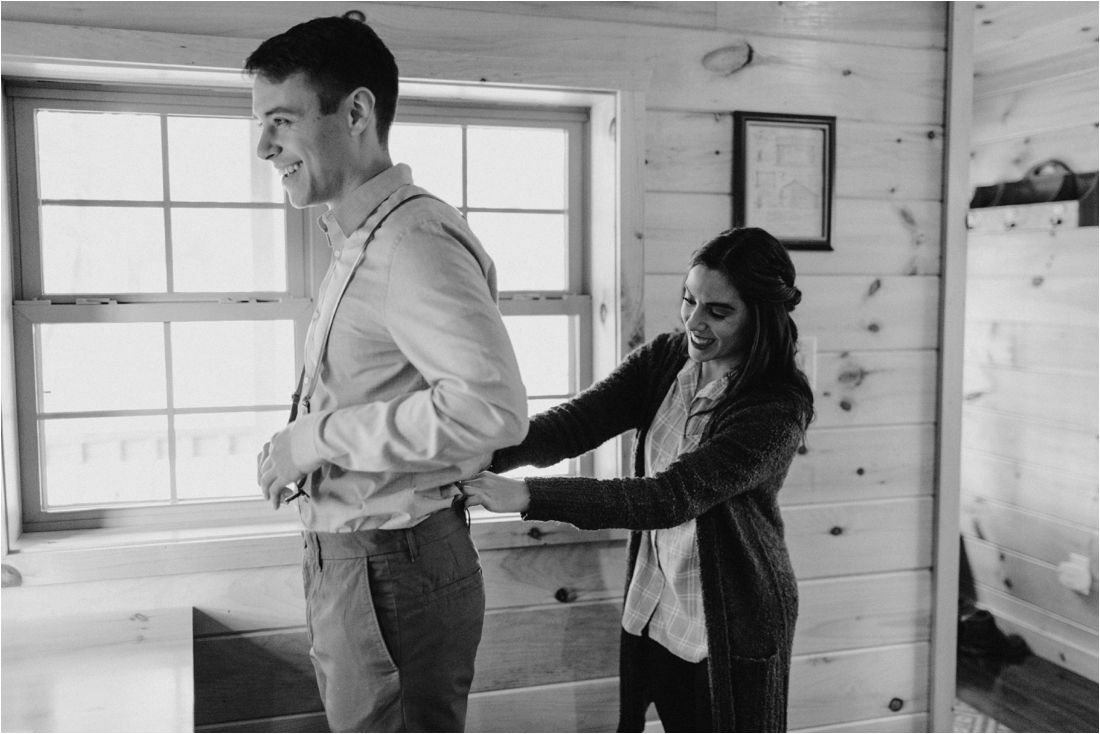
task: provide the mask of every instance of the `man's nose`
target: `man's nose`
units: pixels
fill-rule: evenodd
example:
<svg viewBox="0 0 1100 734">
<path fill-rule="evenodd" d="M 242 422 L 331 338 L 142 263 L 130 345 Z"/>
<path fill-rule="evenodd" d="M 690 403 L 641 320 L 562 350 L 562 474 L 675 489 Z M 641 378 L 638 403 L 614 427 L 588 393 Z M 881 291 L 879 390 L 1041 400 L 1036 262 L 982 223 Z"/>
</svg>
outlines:
<svg viewBox="0 0 1100 734">
<path fill-rule="evenodd" d="M 257 157 L 263 160 L 268 160 L 276 155 L 277 151 L 276 146 L 272 143 L 269 131 L 269 126 L 262 126 L 260 137 L 257 144 L 256 153 Z"/>
</svg>

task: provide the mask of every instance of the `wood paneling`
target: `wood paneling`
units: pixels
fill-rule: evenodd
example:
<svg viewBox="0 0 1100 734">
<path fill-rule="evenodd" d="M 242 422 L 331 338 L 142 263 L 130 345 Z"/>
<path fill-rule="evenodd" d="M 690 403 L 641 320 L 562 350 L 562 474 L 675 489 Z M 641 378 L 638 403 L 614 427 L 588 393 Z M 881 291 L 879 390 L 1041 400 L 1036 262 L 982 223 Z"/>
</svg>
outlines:
<svg viewBox="0 0 1100 734">
<path fill-rule="evenodd" d="M 928 661 L 928 644 L 914 644 L 828 654 L 796 657 L 792 662 L 791 690 L 797 692 L 791 698 L 788 711 L 788 727 L 794 729 L 885 717 L 895 714 L 924 713 L 927 709 Z"/>
<path fill-rule="evenodd" d="M 857 199 L 836 199 L 834 203 L 834 217 L 832 239 L 833 252 L 795 251 L 792 256 L 798 275 L 865 274 L 882 276 L 935 274 L 939 272 L 940 210 L 938 203 L 922 201 L 899 202 Z M 684 274 L 693 250 L 732 225 L 732 199 L 724 194 L 647 193 L 645 219 L 645 260 L 647 273 Z"/>
<path fill-rule="evenodd" d="M 716 2 L 597 2 L 463 2 L 463 9 L 549 18 L 568 18 L 592 21 L 604 21 L 620 24 L 643 24 L 670 27 L 681 27 L 714 30 L 716 22 Z M 434 8 L 449 9 L 453 7 L 453 2 L 418 2 L 408 4 Z"/>
<path fill-rule="evenodd" d="M 1096 67 L 1096 48 L 1094 43 L 1087 46 L 1074 46 L 1022 65 L 980 71 L 976 73 L 974 81 L 974 92 L 977 97 L 987 96 L 1003 91 L 1045 83 L 1051 80 L 1085 72 Z"/>
<path fill-rule="evenodd" d="M 814 653 L 928 640 L 931 621 L 931 574 L 924 570 L 842 578 L 806 580 L 799 583 L 799 620 L 796 626 L 795 654 Z"/>
<path fill-rule="evenodd" d="M 615 677 L 535 687 L 484 692 L 471 695 L 469 700 L 466 727 L 466 732 L 537 732 L 560 731 L 595 732 L 616 730 L 619 717 L 619 679 Z"/>
<path fill-rule="evenodd" d="M 1097 421 L 1097 401 L 1081 399 L 1094 391 L 1097 383 L 1097 375 L 1031 371 L 977 364 L 967 364 L 964 379 L 965 400 L 968 407 L 1051 422 L 1082 430 L 1096 429 Z"/>
<path fill-rule="evenodd" d="M 802 338 L 816 338 L 818 351 L 923 349 L 935 347 L 938 328 L 935 312 L 939 280 L 933 277 L 812 276 L 799 276 L 796 283 L 802 292 L 802 302 L 793 314 Z M 679 315 L 684 274 L 647 276 L 645 280 L 647 331 L 650 335 L 682 328 Z"/>
<path fill-rule="evenodd" d="M 626 576 L 626 550 L 624 540 L 608 543 L 580 543 L 532 548 L 513 548 L 480 552 L 486 587 L 487 609 L 556 603 L 562 598 L 574 601 L 586 601 L 606 599 L 621 600 Z"/>
<path fill-rule="evenodd" d="M 933 423 L 935 419 L 935 351 L 920 351 L 844 352 L 819 354 L 817 362 L 817 387 L 815 394 L 816 425 L 822 427 L 843 427 Z"/>
<path fill-rule="evenodd" d="M 909 200 L 938 200 L 942 150 L 942 127 L 868 123 L 840 119 L 837 124 L 837 158 L 845 163 L 838 168 L 835 191 L 837 197 Z M 650 192 L 713 193 L 730 194 L 732 190 L 732 159 L 733 137 L 732 114 L 660 111 L 653 111 L 647 120 L 646 163 L 646 187 Z"/>
<path fill-rule="evenodd" d="M 923 569 L 931 566 L 932 528 L 932 498 L 906 498 L 904 499 L 802 506 L 784 509 L 783 514 L 787 542 L 797 578 L 807 580 L 815 578 L 906 569 Z"/>
<path fill-rule="evenodd" d="M 1070 127 L 1049 131 L 1036 131 L 1024 137 L 986 143 L 976 146 L 972 152 L 971 185 L 976 186 L 1021 180 L 1033 167 L 1050 159 L 1060 160 L 1076 172 L 1089 172 L 1097 169 L 1098 153 L 1097 123 L 1078 123 Z"/>
<path fill-rule="evenodd" d="M 964 534 L 977 537 L 996 546 L 1055 566 L 1069 559 L 1069 553 L 1078 553 L 1088 558 L 1096 536 L 1097 522 L 1096 516 L 1075 518 L 1076 522 L 1051 518 L 980 496 L 963 494 L 961 506 L 961 528 Z"/>
<path fill-rule="evenodd" d="M 1022 418 L 975 409 L 966 409 L 963 415 L 963 447 L 1007 460 L 1063 471 L 1095 482 L 1097 475 L 1098 449 L 1096 432 L 1039 423 Z"/>
<path fill-rule="evenodd" d="M 967 321 L 1004 321 L 1056 327 L 1075 326 L 1098 328 L 1098 300 L 1096 276 L 1094 272 L 1090 278 L 1086 273 L 1083 277 L 1046 279 L 1041 276 L 1029 277 L 1024 276 L 974 279 L 969 281 L 966 314 Z"/>
<path fill-rule="evenodd" d="M 962 469 L 962 487 L 964 492 L 1000 501 L 1015 507 L 1070 522 L 1081 522 L 1089 518 L 1096 520 L 1098 511 L 1097 484 L 1095 480 L 1058 469 L 1042 467 L 1026 463 L 1017 457 L 1001 458 L 974 451 L 965 451 Z"/>
<path fill-rule="evenodd" d="M 928 720 L 929 716 L 925 713 L 896 716 L 892 716 L 857 722 L 847 722 L 837 725 L 790 730 L 796 732 L 870 732 L 874 733 L 897 732 L 929 732 Z"/>
<path fill-rule="evenodd" d="M 1097 9 L 1095 3 L 1083 2 L 1062 2 L 1020 3 L 998 2 L 984 4 L 976 9 L 975 48 L 975 72 L 981 76 L 995 74 L 1003 70 L 1024 67 L 1070 51 L 1092 49 L 1094 62 L 1097 39 Z"/>
<path fill-rule="evenodd" d="M 994 545 L 970 536 L 965 536 L 967 556 L 976 582 L 992 588 L 1090 629 L 1096 629 L 1098 616 L 1097 587 L 1095 580 L 1087 596 L 1079 594 L 1059 584 L 1056 567 L 1007 550 L 999 549 Z"/>
<path fill-rule="evenodd" d="M 919 48 L 944 48 L 945 40 L 943 30 L 945 25 L 944 8 L 934 3 L 914 2 L 832 2 L 828 3 L 806 2 L 773 2 L 734 3 L 716 2 L 719 27 L 738 32 L 754 31 L 817 40 L 829 40 L 890 45 Z"/>
<path fill-rule="evenodd" d="M 1100 266 L 1099 227 L 1074 227 L 1065 229 L 1045 228 L 1039 231 L 1013 231 L 989 233 L 971 231 L 968 240 L 967 272 L 970 279 L 981 279 L 1018 276 L 1074 278 L 1086 277 L 1090 274 L 1096 274 Z"/>
<path fill-rule="evenodd" d="M 804 452 L 799 449 L 778 498 L 783 506 L 803 504 L 900 497 L 933 494 L 934 425 L 903 425 L 866 428 L 819 428 L 812 425 L 806 436 Z"/>
<path fill-rule="evenodd" d="M 668 43 L 648 50 L 653 74 L 647 97 L 651 109 L 661 109 L 727 112 L 733 109 L 753 109 L 777 112 L 828 115 L 869 122 L 895 122 L 920 125 L 942 124 L 944 59 L 942 50 L 837 43 L 754 35 L 679 31 L 668 34 Z M 746 40 L 753 48 L 753 63 L 729 76 L 706 68 L 700 62 L 708 53 Z"/>
<path fill-rule="evenodd" d="M 973 144 L 1023 137 L 1038 131 L 1068 128 L 1085 121 L 1096 122 L 1100 89 L 1096 67 L 1089 71 L 1053 80 L 1047 83 L 1005 92 L 992 93 L 987 96 L 975 99 Z"/>
<path fill-rule="evenodd" d="M 1097 328 L 1062 325 L 1037 325 L 997 321 L 981 322 L 976 320 L 967 322 L 966 362 L 1046 372 L 1080 374 L 1096 374 L 1099 341 Z"/>
</svg>

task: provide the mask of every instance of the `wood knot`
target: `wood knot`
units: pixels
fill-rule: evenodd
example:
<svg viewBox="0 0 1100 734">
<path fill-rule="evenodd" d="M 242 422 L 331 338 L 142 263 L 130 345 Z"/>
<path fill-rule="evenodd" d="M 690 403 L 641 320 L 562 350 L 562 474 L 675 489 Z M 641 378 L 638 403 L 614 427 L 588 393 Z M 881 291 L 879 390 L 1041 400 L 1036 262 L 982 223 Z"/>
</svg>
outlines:
<svg viewBox="0 0 1100 734">
<path fill-rule="evenodd" d="M 900 698 L 895 697 L 890 701 L 889 705 L 889 709 L 894 712 L 898 712 L 902 709 L 904 705 L 904 701 Z"/>
<path fill-rule="evenodd" d="M 866 473 L 865 472 L 864 468 L 860 467 L 856 470 L 857 475 L 862 476 Z"/>
<path fill-rule="evenodd" d="M 753 48 L 745 41 L 711 51 L 704 56 L 701 63 L 707 70 L 727 76 L 731 75 L 748 65 L 753 59 Z"/>
<path fill-rule="evenodd" d="M 534 540 L 540 540 L 544 534 L 542 530 L 538 527 L 532 527 L 527 533 L 528 536 Z"/>
<path fill-rule="evenodd" d="M 555 592 L 554 597 L 558 602 L 564 603 L 568 603 L 576 600 L 577 596 L 575 591 L 566 587 L 561 587 Z"/>
<path fill-rule="evenodd" d="M 840 536 L 843 532 L 843 528 L 839 526 L 835 526 L 830 529 L 830 534 L 834 536 Z"/>
<path fill-rule="evenodd" d="M 1044 278 L 1041 276 L 1037 276 L 1032 279 L 1033 286 L 1037 287 L 1041 286 L 1044 282 Z"/>
<path fill-rule="evenodd" d="M 852 410 L 852 404 L 847 400 L 840 400 L 839 407 L 843 410 L 847 412 Z"/>
<path fill-rule="evenodd" d="M 2 579 L 2 587 L 4 588 L 21 586 L 22 580 L 21 573 L 14 567 L 3 563 L 0 567 L 0 579 Z"/>
</svg>

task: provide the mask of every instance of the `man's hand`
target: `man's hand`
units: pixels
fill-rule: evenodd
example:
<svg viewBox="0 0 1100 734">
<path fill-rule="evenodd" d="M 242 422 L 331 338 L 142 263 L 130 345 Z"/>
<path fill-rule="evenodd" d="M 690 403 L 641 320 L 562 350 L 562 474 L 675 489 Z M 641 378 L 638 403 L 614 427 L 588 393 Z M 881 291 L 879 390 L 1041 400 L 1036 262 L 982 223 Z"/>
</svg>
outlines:
<svg viewBox="0 0 1100 734">
<path fill-rule="evenodd" d="M 530 493 L 525 481 L 506 478 L 490 472 L 482 472 L 473 479 L 459 483 L 468 506 L 480 505 L 493 512 L 525 512 L 530 506 Z"/>
<path fill-rule="evenodd" d="M 295 467 L 290 450 L 290 425 L 273 436 L 271 441 L 265 444 L 257 458 L 258 464 L 257 478 L 265 499 L 270 501 L 274 509 L 278 510 L 296 491 L 296 483 L 307 474 Z"/>
</svg>

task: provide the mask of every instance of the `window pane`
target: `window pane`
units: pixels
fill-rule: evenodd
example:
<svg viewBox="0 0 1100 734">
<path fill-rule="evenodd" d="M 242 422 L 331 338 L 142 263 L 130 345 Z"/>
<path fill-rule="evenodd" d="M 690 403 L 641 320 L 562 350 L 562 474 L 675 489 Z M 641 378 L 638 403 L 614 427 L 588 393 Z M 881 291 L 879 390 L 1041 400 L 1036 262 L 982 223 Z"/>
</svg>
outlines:
<svg viewBox="0 0 1100 734">
<path fill-rule="evenodd" d="M 537 316 L 507 316 L 503 319 L 518 359 L 522 377 L 529 396 L 564 395 L 571 391 L 571 375 L 572 353 L 569 335 L 569 320 L 573 317 L 562 315 L 541 315 Z"/>
<path fill-rule="evenodd" d="M 296 383 L 293 321 L 207 321 L 203 322 L 179 322 L 171 324 L 173 375 L 173 402 L 176 407 L 186 408 L 272 405 L 288 404 Z"/>
<path fill-rule="evenodd" d="M 39 195 L 44 199 L 86 199 L 156 201 L 163 200 L 162 160 L 159 116 L 147 114 L 97 113 L 38 110 L 36 116 L 38 143 Z"/>
<path fill-rule="evenodd" d="M 219 499 L 262 497 L 256 478 L 257 465 L 256 458 L 265 443 L 279 430 L 285 426 L 288 415 L 285 411 L 180 415 L 175 418 L 177 498 L 181 500 Z"/>
<path fill-rule="evenodd" d="M 44 205 L 41 209 L 41 232 L 44 293 L 162 293 L 166 291 L 166 277 L 163 212 L 159 209 L 123 207 L 75 207 Z"/>
<path fill-rule="evenodd" d="M 69 419 L 42 421 L 44 490 L 43 503 L 45 509 L 97 504 L 168 502 L 170 497 L 167 420 L 165 416 Z"/>
<path fill-rule="evenodd" d="M 457 125 L 437 125 L 406 123 L 392 125 L 389 137 L 389 150 L 394 163 L 405 163 L 411 166 L 415 183 L 456 207 L 462 207 L 462 140 L 461 127 Z"/>
<path fill-rule="evenodd" d="M 170 198 L 174 201 L 243 202 L 283 202 L 283 191 L 273 166 L 255 156 L 260 130 L 249 119 L 169 116 L 167 120 L 168 136 Z"/>
<path fill-rule="evenodd" d="M 468 206 L 475 207 L 555 209 L 565 209 L 566 164 L 566 131 L 561 129 L 482 127 L 470 126 L 467 131 L 468 167 Z"/>
<path fill-rule="evenodd" d="M 175 292 L 252 291 L 287 291 L 285 228 L 285 214 L 283 210 L 213 209 L 176 209 L 171 212 L 173 246 L 173 284 Z"/>
<path fill-rule="evenodd" d="M 163 327 L 161 323 L 81 323 L 77 324 L 43 324 L 38 327 L 43 413 L 103 410 L 162 409 L 166 407 L 166 386 Z"/>
<path fill-rule="evenodd" d="M 562 291 L 566 289 L 566 227 L 564 214 L 530 214 L 470 212 L 468 218 L 470 226 L 496 264 L 499 291 L 549 290 Z"/>
</svg>

